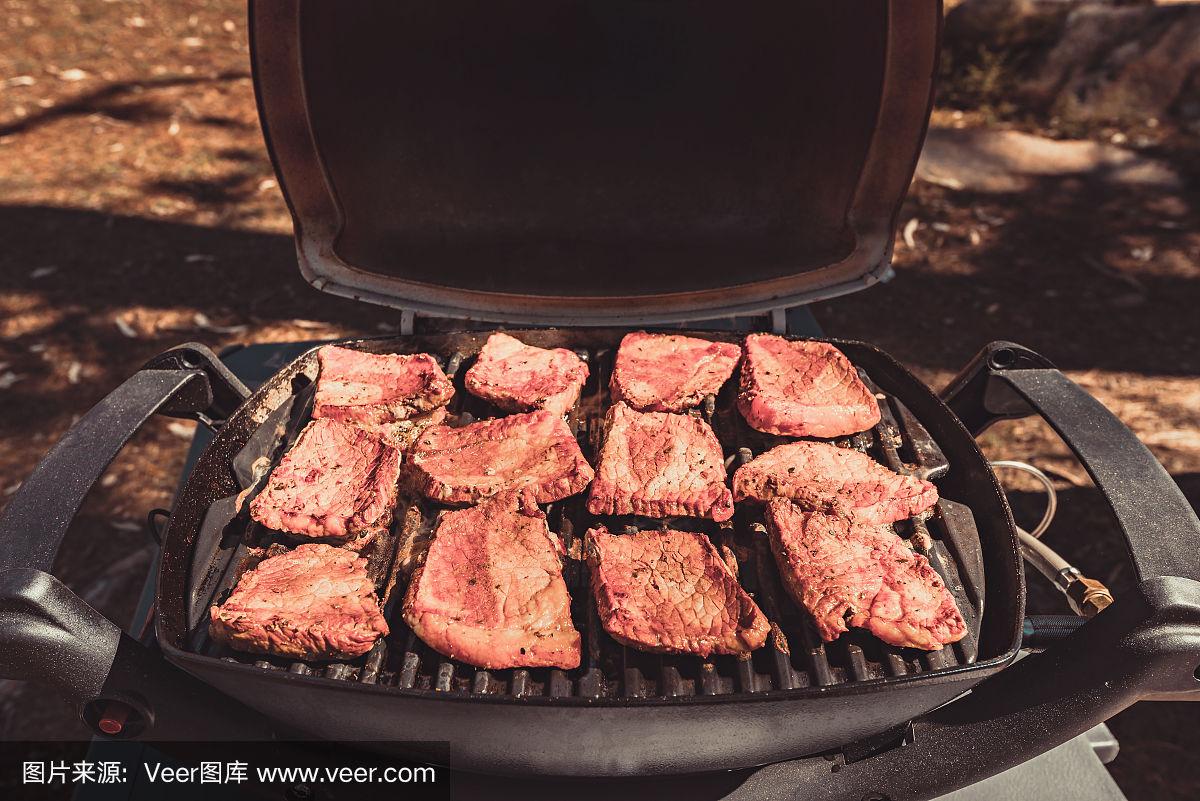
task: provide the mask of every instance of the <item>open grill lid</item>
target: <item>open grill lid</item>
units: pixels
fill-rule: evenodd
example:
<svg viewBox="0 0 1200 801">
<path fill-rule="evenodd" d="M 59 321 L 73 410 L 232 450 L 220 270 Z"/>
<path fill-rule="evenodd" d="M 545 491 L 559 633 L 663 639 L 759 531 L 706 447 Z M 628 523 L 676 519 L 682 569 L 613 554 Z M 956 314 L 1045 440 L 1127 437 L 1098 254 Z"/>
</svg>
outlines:
<svg viewBox="0 0 1200 801">
<path fill-rule="evenodd" d="M 527 0 L 343 3 L 289 0 L 252 3 L 252 60 L 263 131 L 294 220 L 301 271 L 315 287 L 337 294 L 424 313 L 515 323 L 639 325 L 757 313 L 848 293 L 887 277 L 896 215 L 913 172 L 930 111 L 940 18 L 938 0 L 771 2 L 738 5 L 716 0 Z"/>
</svg>

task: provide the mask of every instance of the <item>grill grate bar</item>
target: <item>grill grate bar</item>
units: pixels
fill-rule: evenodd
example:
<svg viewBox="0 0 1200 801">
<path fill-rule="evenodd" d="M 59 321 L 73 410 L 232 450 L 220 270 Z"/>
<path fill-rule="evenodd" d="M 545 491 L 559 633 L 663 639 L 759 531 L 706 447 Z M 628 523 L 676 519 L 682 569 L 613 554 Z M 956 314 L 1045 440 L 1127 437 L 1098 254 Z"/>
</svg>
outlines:
<svg viewBox="0 0 1200 801">
<path fill-rule="evenodd" d="M 453 688 L 453 684 L 455 673 L 455 665 L 451 662 L 443 661 L 439 663 L 434 686 L 435 690 L 441 692 L 450 692 Z"/>
<path fill-rule="evenodd" d="M 382 639 L 377 642 L 369 653 L 359 674 L 359 682 L 367 684 L 374 684 L 378 682 L 381 669 L 385 662 L 387 654 L 387 643 Z"/>
<path fill-rule="evenodd" d="M 864 681 L 872 678 L 872 672 L 867 664 L 865 656 L 862 648 L 853 644 L 846 644 L 845 649 L 852 678 L 858 681 Z"/>
<path fill-rule="evenodd" d="M 513 669 L 512 674 L 510 694 L 516 697 L 523 697 L 530 694 L 531 687 L 530 674 L 528 670 L 524 669 Z"/>
<path fill-rule="evenodd" d="M 420 657 L 416 652 L 409 650 L 404 653 L 401 668 L 398 677 L 397 685 L 404 689 L 411 689 L 416 685 L 417 674 L 420 664 Z"/>
</svg>

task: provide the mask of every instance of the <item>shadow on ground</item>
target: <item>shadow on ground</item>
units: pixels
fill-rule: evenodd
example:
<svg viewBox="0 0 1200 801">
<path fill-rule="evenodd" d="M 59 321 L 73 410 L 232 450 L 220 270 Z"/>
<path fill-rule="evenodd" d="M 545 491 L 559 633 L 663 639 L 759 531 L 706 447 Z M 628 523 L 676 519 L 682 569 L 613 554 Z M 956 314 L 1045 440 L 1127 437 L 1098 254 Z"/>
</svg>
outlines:
<svg viewBox="0 0 1200 801">
<path fill-rule="evenodd" d="M 897 277 L 893 282 L 818 306 L 818 316 L 828 333 L 871 340 L 907 364 L 955 370 L 991 339 L 1010 339 L 1038 350 L 1064 369 L 1120 371 L 1149 376 L 1188 376 L 1200 374 L 1200 332 L 1196 311 L 1200 306 L 1200 218 L 1185 198 L 1137 188 L 1100 188 L 1076 179 L 1040 179 L 1028 193 L 998 194 L 955 192 L 926 184 L 915 184 L 899 220 L 901 228 L 912 223 L 912 247 L 899 246 L 896 259 Z"/>
</svg>

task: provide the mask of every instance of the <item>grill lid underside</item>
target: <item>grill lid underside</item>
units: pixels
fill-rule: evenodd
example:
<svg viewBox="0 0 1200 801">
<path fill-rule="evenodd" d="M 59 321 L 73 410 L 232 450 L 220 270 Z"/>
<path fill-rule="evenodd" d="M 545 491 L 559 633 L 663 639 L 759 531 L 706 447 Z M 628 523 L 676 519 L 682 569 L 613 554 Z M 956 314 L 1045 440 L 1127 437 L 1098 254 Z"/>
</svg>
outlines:
<svg viewBox="0 0 1200 801">
<path fill-rule="evenodd" d="M 487 4 L 409 2 L 346 4 L 292 1 L 252 4 L 252 59 L 264 133 L 293 216 L 302 273 L 324 291 L 422 312 L 517 323 L 646 324 L 759 312 L 853 291 L 886 276 L 895 219 L 920 149 L 930 107 L 940 14 L 937 0 L 755 4 L 736 8 L 721 2 L 505 0 Z"/>
</svg>

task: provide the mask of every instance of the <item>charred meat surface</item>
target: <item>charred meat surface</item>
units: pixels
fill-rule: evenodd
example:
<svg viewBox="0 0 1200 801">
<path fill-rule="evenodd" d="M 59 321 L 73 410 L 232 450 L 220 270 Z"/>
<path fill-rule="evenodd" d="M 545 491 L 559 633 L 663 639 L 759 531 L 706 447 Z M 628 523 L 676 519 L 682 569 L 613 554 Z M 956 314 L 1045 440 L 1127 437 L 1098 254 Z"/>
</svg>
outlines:
<svg viewBox="0 0 1200 801">
<path fill-rule="evenodd" d="M 422 413 L 409 418 L 388 423 L 373 424 L 367 423 L 356 423 L 360 427 L 377 435 L 386 443 L 401 452 L 407 452 L 426 429 L 432 426 L 441 424 L 446 420 L 447 412 L 446 407 L 439 407 L 428 412 Z"/>
<path fill-rule="evenodd" d="M 418 636 L 441 654 L 487 669 L 552 666 L 567 669 L 579 666 L 581 657 L 580 635 L 571 622 L 570 599 L 562 574 L 559 550 L 538 507 L 521 503 L 514 495 L 506 495 L 467 509 L 443 514 L 424 563 L 413 575 L 402 607 L 405 620 Z"/>
<path fill-rule="evenodd" d="M 346 549 L 312 542 L 264 560 L 243 575 L 226 601 L 210 609 L 210 636 L 236 650 L 307 660 L 352 659 L 369 651 L 377 639 L 388 634 L 389 630 L 366 570 L 367 560 Z"/>
<path fill-rule="evenodd" d="M 808 436 L 828 438 L 858 433 L 876 425 L 882 419 L 877 401 L 859 377 L 853 365 L 837 348 L 827 343 L 798 340 L 794 341 L 767 334 L 752 334 L 746 337 L 741 373 L 738 406 L 748 424 L 759 431 L 786 436 Z"/>
<path fill-rule="evenodd" d="M 453 386 L 435 359 L 426 353 L 408 355 L 375 354 L 329 345 L 318 350 L 320 368 L 312 416 L 370 425 L 388 424 L 413 417 L 445 405 L 454 394 Z"/>
<path fill-rule="evenodd" d="M 593 478 L 594 472 L 585 459 L 571 430 L 561 416 L 545 410 L 481 421 L 459 428 L 436 426 L 426 429 L 412 449 L 409 460 L 410 477 L 416 489 L 434 500 L 453 503 L 473 503 L 504 492 L 515 491 L 532 503 L 548 503 L 581 492 Z"/>
<path fill-rule="evenodd" d="M 735 501 L 751 498 L 766 501 L 778 498 L 789 498 L 812 510 L 842 510 L 860 522 L 890 523 L 925 511 L 937 502 L 937 488 L 930 482 L 914 477 L 897 474 L 862 452 L 819 442 L 795 442 L 775 447 L 739 468 L 734 475 L 733 488 Z"/>
<path fill-rule="evenodd" d="M 573 352 L 564 348 L 546 349 L 528 345 L 504 332 L 490 335 L 474 364 L 464 377 L 465 386 L 472 394 L 489 401 L 506 411 L 519 412 L 543 409 L 562 416 L 576 404 L 589 373 L 587 365 Z"/>
<path fill-rule="evenodd" d="M 852 627 L 863 627 L 887 644 L 935 651 L 964 637 L 967 629 L 963 618 L 945 584 L 924 556 L 913 551 L 889 526 L 852 521 L 841 515 L 808 511 L 785 499 L 769 503 L 767 521 L 772 550 L 788 589 L 798 603 L 810 612 L 823 639 L 830 642 Z"/>
<path fill-rule="evenodd" d="M 613 402 L 622 401 L 637 411 L 682 412 L 699 405 L 707 394 L 716 394 L 732 374 L 741 355 L 741 348 L 731 343 L 714 342 L 687 336 L 636 332 L 625 335 L 619 347 L 610 384 Z"/>
<path fill-rule="evenodd" d="M 693 654 L 706 658 L 711 654 L 746 654 L 764 645 L 771 626 L 755 602 L 739 584 L 735 574 L 705 534 L 668 530 L 614 536 L 602 527 L 588 531 L 588 553 L 592 590 L 600 619 L 606 631 L 619 642 L 641 650 L 664 653 Z"/>
<path fill-rule="evenodd" d="M 389 526 L 396 500 L 401 454 L 377 436 L 351 424 L 323 418 L 309 423 L 283 458 L 270 474 L 263 489 L 250 504 L 251 517 L 268 528 L 307 537 L 345 539 L 372 534 Z"/>
<path fill-rule="evenodd" d="M 594 514 L 622 515 L 635 514 L 656 517 L 682 516 L 707 517 L 717 521 L 729 520 L 733 513 L 733 497 L 725 482 L 726 476 L 721 447 L 711 427 L 705 422 L 693 416 L 654 412 L 636 412 L 622 402 L 610 407 L 606 420 L 606 434 L 599 458 L 598 473 L 589 496 L 587 507 Z"/>
</svg>

